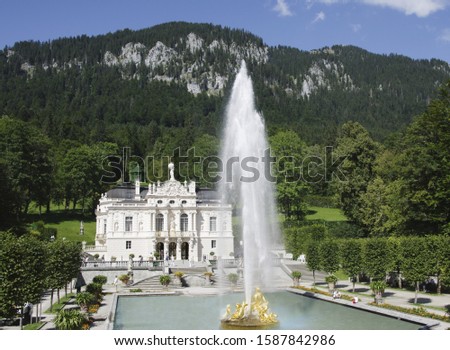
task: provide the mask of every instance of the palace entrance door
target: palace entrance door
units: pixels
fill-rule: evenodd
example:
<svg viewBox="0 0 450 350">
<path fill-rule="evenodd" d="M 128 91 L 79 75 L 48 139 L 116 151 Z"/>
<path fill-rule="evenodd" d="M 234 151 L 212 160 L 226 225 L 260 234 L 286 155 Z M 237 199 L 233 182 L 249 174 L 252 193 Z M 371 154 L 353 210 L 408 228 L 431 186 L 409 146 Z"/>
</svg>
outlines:
<svg viewBox="0 0 450 350">
<path fill-rule="evenodd" d="M 184 241 L 181 245 L 181 258 L 184 260 L 189 260 L 189 243 L 185 242 Z"/>
<path fill-rule="evenodd" d="M 176 256 L 176 243 L 174 242 L 170 242 L 169 245 L 169 259 L 172 259 L 172 256 L 175 260 Z"/>
</svg>

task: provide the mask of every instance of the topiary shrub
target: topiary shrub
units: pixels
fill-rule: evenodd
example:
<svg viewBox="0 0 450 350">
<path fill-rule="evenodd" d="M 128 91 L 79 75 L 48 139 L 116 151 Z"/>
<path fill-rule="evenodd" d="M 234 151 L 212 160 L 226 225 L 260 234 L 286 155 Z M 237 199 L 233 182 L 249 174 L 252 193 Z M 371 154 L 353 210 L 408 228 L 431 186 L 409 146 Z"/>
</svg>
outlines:
<svg viewBox="0 0 450 350">
<path fill-rule="evenodd" d="M 227 275 L 229 281 L 234 285 L 236 285 L 239 278 L 239 276 L 238 275 L 234 273 L 230 273 L 229 275 L 228 273 L 228 277 Z"/>
<path fill-rule="evenodd" d="M 382 281 L 373 281 L 370 285 L 370 287 L 372 291 L 374 294 L 374 302 L 377 303 L 383 303 L 383 294 L 387 286 L 386 282 Z"/>
<path fill-rule="evenodd" d="M 93 294 L 95 296 L 96 300 L 95 302 L 100 302 L 102 299 L 102 284 L 96 283 L 91 283 L 86 286 L 86 292 Z"/>
<path fill-rule="evenodd" d="M 170 285 L 171 279 L 169 275 L 161 275 L 160 277 L 160 281 L 161 285 L 165 286 L 163 287 L 168 287 L 169 283 Z"/>
<path fill-rule="evenodd" d="M 327 283 L 328 283 L 328 287 L 330 291 L 334 290 L 335 288 L 336 283 L 338 280 L 338 278 L 334 275 L 329 275 L 325 277 L 326 284 Z"/>
<path fill-rule="evenodd" d="M 294 286 L 297 286 L 298 285 L 300 280 L 302 276 L 302 273 L 299 271 L 292 271 L 291 276 L 294 282 Z"/>
<path fill-rule="evenodd" d="M 325 277 L 325 281 L 328 283 L 335 283 L 339 280 L 338 279 L 335 275 L 330 275 Z"/>
<path fill-rule="evenodd" d="M 130 276 L 127 274 L 123 274 L 118 277 L 118 278 L 120 281 L 126 285 L 127 285 L 130 280 Z"/>
<path fill-rule="evenodd" d="M 103 285 L 107 283 L 107 277 L 103 275 L 98 275 L 93 278 L 93 283 L 97 283 Z"/>
<path fill-rule="evenodd" d="M 184 276 L 184 273 L 180 271 L 176 271 L 175 273 L 174 271 L 174 276 L 175 276 L 180 279 Z"/>
</svg>

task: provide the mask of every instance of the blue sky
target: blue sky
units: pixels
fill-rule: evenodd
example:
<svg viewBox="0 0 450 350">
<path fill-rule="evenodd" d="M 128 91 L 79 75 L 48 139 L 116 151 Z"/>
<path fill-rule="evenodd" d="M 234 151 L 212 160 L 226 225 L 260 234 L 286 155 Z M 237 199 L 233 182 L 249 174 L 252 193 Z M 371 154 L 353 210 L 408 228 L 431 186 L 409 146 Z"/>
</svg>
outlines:
<svg viewBox="0 0 450 350">
<path fill-rule="evenodd" d="M 286 45 L 308 50 L 339 44 L 359 46 L 372 52 L 386 54 L 395 53 L 417 58 L 440 58 L 450 63 L 450 0 L 246 0 L 110 0 L 106 1 L 92 0 L 65 1 L 61 0 L 0 0 L 0 12 L 2 16 L 0 23 L 0 48 L 21 40 L 39 40 L 44 41 L 61 37 L 85 34 L 92 35 L 102 34 L 126 28 L 139 29 L 170 21 L 204 22 L 245 29 L 261 37 L 268 45 Z"/>
</svg>

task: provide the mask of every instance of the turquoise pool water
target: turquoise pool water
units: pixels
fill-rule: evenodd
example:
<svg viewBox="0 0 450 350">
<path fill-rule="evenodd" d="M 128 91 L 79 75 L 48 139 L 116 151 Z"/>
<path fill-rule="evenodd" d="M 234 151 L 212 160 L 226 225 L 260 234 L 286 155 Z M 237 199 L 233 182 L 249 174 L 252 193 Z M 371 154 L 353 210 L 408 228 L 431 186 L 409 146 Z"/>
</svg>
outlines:
<svg viewBox="0 0 450 350">
<path fill-rule="evenodd" d="M 141 330 L 145 329 L 160 330 L 187 330 L 192 329 L 211 330 L 220 329 L 220 320 L 225 311 L 227 304 L 231 305 L 233 310 L 235 304 L 242 302 L 244 295 L 239 293 L 216 296 L 118 296 L 113 329 L 122 330 Z M 274 292 L 265 295 L 270 304 L 271 311 L 277 314 L 280 322 L 275 329 L 348 330 L 408 330 L 419 329 L 419 325 L 319 300 L 287 292 Z"/>
</svg>

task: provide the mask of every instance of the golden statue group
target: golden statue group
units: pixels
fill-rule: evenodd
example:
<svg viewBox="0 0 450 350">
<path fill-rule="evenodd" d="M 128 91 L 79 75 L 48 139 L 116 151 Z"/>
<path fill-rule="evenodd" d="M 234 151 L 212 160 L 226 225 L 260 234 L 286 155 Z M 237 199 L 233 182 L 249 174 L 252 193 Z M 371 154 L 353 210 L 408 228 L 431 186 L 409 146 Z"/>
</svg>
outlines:
<svg viewBox="0 0 450 350">
<path fill-rule="evenodd" d="M 254 327 L 271 325 L 278 323 L 277 315 L 270 312 L 268 302 L 258 287 L 256 288 L 251 300 L 251 304 L 249 308 L 248 305 L 245 301 L 240 304 L 236 304 L 236 309 L 232 314 L 230 305 L 227 305 L 226 313 L 221 320 L 222 324 L 228 324 L 246 327 Z"/>
</svg>

